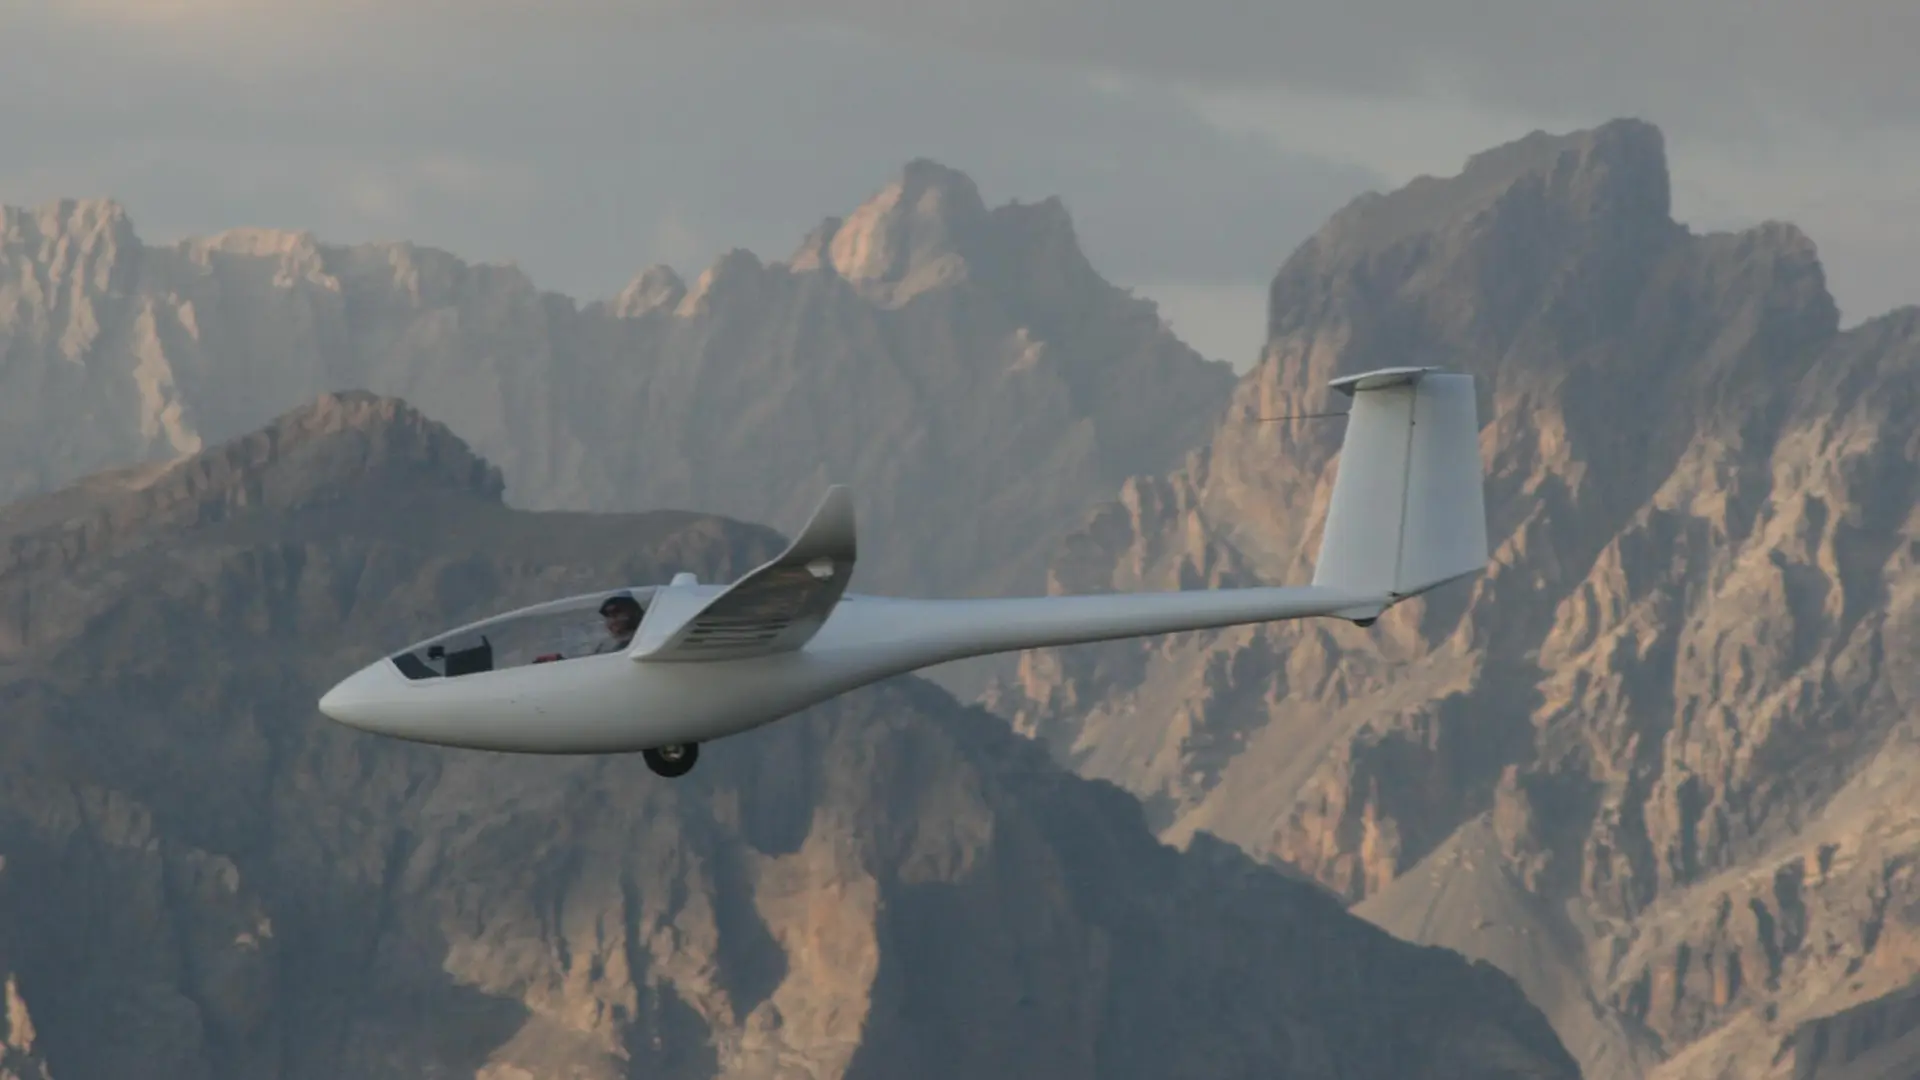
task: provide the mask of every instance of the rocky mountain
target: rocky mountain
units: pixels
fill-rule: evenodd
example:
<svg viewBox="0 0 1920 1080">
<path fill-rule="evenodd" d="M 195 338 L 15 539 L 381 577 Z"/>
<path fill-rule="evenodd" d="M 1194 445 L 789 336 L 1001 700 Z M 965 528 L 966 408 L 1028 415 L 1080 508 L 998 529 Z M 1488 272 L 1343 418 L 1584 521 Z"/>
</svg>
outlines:
<svg viewBox="0 0 1920 1080">
<path fill-rule="evenodd" d="M 1163 471 L 1204 440 L 1235 380 L 1228 365 L 1204 360 L 1170 334 L 1152 304 L 1104 281 L 1082 254 L 1061 201 L 988 207 L 966 175 L 920 159 L 853 213 L 824 221 L 785 263 L 732 251 L 689 285 L 667 266 L 643 271 L 616 299 L 584 304 L 541 290 L 513 266 L 474 265 L 409 243 L 330 246 L 305 233 L 241 229 L 165 247 L 143 244 L 123 208 L 110 202 L 62 202 L 31 211 L 6 208 L 0 224 L 0 499 L 45 491 L 101 469 L 168 459 L 243 433 L 324 391 L 361 388 L 404 397 L 503 467 L 509 502 L 528 509 L 631 510 L 671 504 L 754 520 L 786 520 L 809 509 L 829 481 L 852 483 L 869 535 L 862 587 L 917 593 L 992 593 L 1043 588 L 1045 556 L 1086 510 L 1134 473 Z"/>
<path fill-rule="evenodd" d="M 0 1023 L 4 1024 L 5 1039 L 0 1044 L 0 1080 L 50 1080 L 44 1059 L 36 1053 L 35 1041 L 36 1037 L 31 1016 L 20 998 L 17 979 L 9 972 L 4 988 L 4 999 L 0 999 Z"/>
<path fill-rule="evenodd" d="M 1263 418 L 1332 409 L 1327 380 L 1378 365 L 1439 364 L 1479 376 L 1494 561 L 1486 576 L 1403 606 L 1371 629 L 1308 623 L 1033 654 L 988 700 L 1083 774 L 1116 781 L 1147 800 L 1156 829 L 1176 843 L 1210 832 L 1264 860 L 1299 866 L 1394 933 L 1489 959 L 1517 978 L 1594 1080 L 1788 1077 L 1797 1026 L 1907 984 L 1920 970 L 1916 742 L 1920 725 L 1920 465 L 1920 309 L 1907 308 L 1841 333 L 1812 241 L 1786 223 L 1700 236 L 1672 219 L 1663 137 L 1652 125 L 1625 120 L 1558 137 L 1541 132 L 1473 157 L 1459 174 L 1356 199 L 1289 259 L 1273 281 L 1267 354 L 1241 382 L 1210 444 L 1166 474 L 1133 479 L 1065 545 L 1051 572 L 1053 587 L 1080 590 L 1307 579 L 1339 445 L 1339 420 L 1265 422 Z"/>
<path fill-rule="evenodd" d="M 1493 968 L 1402 941 L 1344 912 L 1336 898 L 1220 844 L 1159 845 L 1130 796 L 1063 771 L 1000 720 L 918 679 L 899 678 L 709 749 L 691 776 L 665 782 L 632 758 L 537 758 L 445 751 L 361 735 L 318 718 L 314 697 L 338 675 L 434 628 L 536 598 L 693 571 L 708 579 L 738 572 L 779 547 L 772 531 L 687 512 L 599 515 L 507 509 L 502 474 L 437 422 L 388 397 L 327 395 L 257 431 L 172 464 L 122 469 L 6 508 L 0 519 L 0 1071 L 24 1078 L 585 1077 L 1224 1077 L 1574 1078 L 1578 1073 L 1540 1014 Z"/>
<path fill-rule="evenodd" d="M 1920 1073 L 1920 982 L 1893 993 L 1853 1007 L 1841 1013 L 1802 1024 L 1793 1039 L 1793 1080 L 1906 1080 Z"/>
</svg>

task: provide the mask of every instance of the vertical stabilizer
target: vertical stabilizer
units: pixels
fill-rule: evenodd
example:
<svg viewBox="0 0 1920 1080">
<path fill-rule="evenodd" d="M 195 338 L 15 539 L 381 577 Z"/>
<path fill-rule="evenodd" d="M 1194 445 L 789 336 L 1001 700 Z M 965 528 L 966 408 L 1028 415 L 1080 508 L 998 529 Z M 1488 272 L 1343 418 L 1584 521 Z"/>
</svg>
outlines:
<svg viewBox="0 0 1920 1080">
<path fill-rule="evenodd" d="M 1432 368 L 1392 368 L 1337 379 L 1329 385 L 1353 398 L 1314 578 L 1315 585 L 1404 599 L 1483 569 L 1489 558 L 1473 377 Z"/>
</svg>

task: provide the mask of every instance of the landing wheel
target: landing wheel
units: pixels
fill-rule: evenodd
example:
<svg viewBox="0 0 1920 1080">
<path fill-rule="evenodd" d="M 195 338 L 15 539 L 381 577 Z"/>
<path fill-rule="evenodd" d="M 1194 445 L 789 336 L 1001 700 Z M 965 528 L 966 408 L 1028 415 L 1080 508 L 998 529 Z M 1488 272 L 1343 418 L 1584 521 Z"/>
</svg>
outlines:
<svg viewBox="0 0 1920 1080">
<path fill-rule="evenodd" d="M 643 751 L 643 756 L 649 768 L 658 775 L 670 778 L 682 776 L 693 768 L 698 759 L 698 743 L 668 745 Z"/>
</svg>

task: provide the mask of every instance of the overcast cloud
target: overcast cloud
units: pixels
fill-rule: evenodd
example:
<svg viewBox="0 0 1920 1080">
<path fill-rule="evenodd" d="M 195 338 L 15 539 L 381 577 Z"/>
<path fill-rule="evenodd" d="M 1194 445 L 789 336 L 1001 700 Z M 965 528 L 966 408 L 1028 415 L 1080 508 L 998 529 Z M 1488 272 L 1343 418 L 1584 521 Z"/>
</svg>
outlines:
<svg viewBox="0 0 1920 1080">
<path fill-rule="evenodd" d="M 311 227 L 328 240 L 410 237 L 480 259 L 515 258 L 546 285 L 585 296 L 608 295 L 641 266 L 663 260 L 692 275 L 728 246 L 781 259 L 820 216 L 847 211 L 913 156 L 933 156 L 972 175 L 990 203 L 1061 194 L 1091 256 L 1107 276 L 1161 300 L 1177 330 L 1207 352 L 1245 364 L 1259 343 L 1264 279 L 1327 214 L 1361 190 L 1455 169 L 1467 155 L 1540 126 L 1560 130 L 1640 114 L 1668 131 L 1678 213 L 1697 228 L 1739 227 L 1771 216 L 1796 220 L 1817 240 L 1850 321 L 1920 296 L 1919 5 L 1908 0 L 1790 3 L 1779 0 L 1342 0 L 1313 6 L 1269 0 L 949 1 L 595 0 L 65 0 L 0 0 L 0 89 L 16 104 L 0 169 L 0 202 L 32 202 L 62 194 L 111 194 L 129 203 L 144 234 L 159 239 L 243 224 Z"/>
<path fill-rule="evenodd" d="M 1227 88 L 1272 88 L 1313 94 L 1393 100 L 1441 92 L 1499 108 L 1520 100 L 1549 111 L 1661 111 L 1675 124 L 1686 114 L 1710 119 L 1713 127 L 1789 114 L 1840 126 L 1908 125 L 1920 104 L 1912 58 L 1920 47 L 1920 6 L 1905 0 L 1345 0 L 1321 3 L 1275 0 L 968 0 L 402 0 L 66 0 L 69 18 L 116 26 L 171 27 L 196 36 L 295 46 L 322 29 L 348 38 L 377 11 L 383 24 L 425 34 L 570 33 L 631 35 L 688 22 L 762 26 L 773 20 L 874 31 L 939 49 L 958 48 Z"/>
</svg>

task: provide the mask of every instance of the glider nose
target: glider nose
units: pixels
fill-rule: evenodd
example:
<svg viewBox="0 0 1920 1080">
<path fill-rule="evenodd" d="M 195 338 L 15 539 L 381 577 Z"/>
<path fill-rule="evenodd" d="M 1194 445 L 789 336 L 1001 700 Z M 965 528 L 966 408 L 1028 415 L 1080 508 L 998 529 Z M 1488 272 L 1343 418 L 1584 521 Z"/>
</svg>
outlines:
<svg viewBox="0 0 1920 1080">
<path fill-rule="evenodd" d="M 380 706 L 385 682 L 377 669 L 379 665 L 372 665 L 346 678 L 324 694 L 318 702 L 319 711 L 336 722 L 362 730 L 370 730 L 378 726 L 383 711 Z"/>
</svg>

